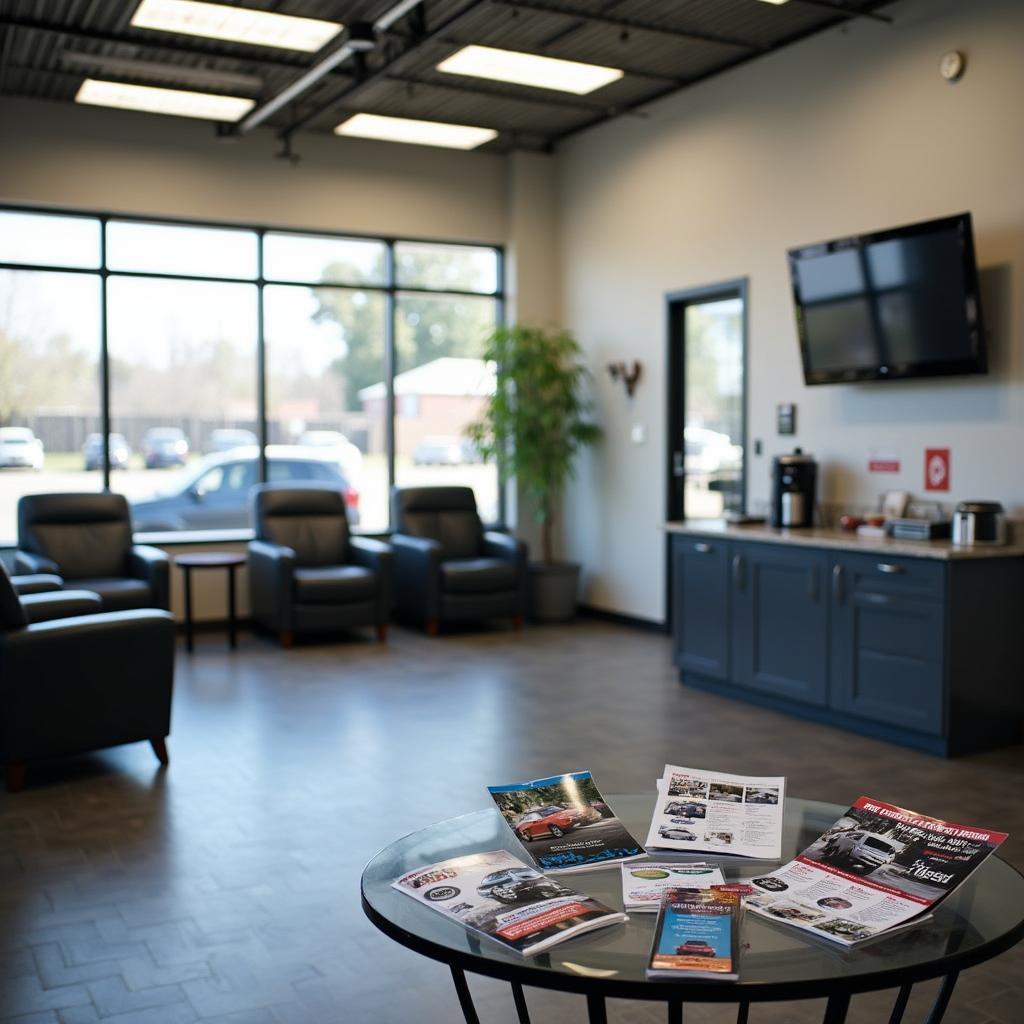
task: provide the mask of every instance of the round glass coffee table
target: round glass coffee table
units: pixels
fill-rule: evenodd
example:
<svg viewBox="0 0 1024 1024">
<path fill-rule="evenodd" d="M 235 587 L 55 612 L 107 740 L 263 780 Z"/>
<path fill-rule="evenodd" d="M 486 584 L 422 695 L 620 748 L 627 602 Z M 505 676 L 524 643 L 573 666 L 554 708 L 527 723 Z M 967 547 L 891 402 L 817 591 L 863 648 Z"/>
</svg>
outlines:
<svg viewBox="0 0 1024 1024">
<path fill-rule="evenodd" d="M 529 959 L 475 934 L 390 887 L 393 880 L 410 870 L 462 854 L 505 848 L 523 858 L 522 849 L 496 810 L 487 809 L 437 823 L 398 840 L 381 851 L 365 868 L 361 879 L 362 905 L 372 924 L 399 943 L 450 967 L 466 1022 L 477 1024 L 478 1019 L 465 978 L 467 972 L 509 981 L 521 1023 L 529 1021 L 523 986 L 560 990 L 585 995 L 591 1024 L 604 1024 L 606 997 L 666 1002 L 669 1022 L 681 1022 L 684 1002 L 737 1003 L 737 1024 L 745 1024 L 751 1002 L 828 998 L 824 1024 L 842 1024 L 854 994 L 889 989 L 896 989 L 890 1024 L 900 1024 L 914 983 L 942 977 L 943 981 L 927 1024 L 938 1024 L 944 1015 L 960 971 L 1000 955 L 1024 937 L 1024 876 L 996 856 L 988 859 L 962 887 L 936 909 L 931 921 L 852 951 L 749 914 L 743 918 L 739 981 L 648 981 L 645 974 L 656 915 L 635 913 L 628 922 L 579 936 Z M 791 798 L 786 800 L 782 853 L 785 861 L 806 847 L 841 815 L 846 807 Z M 621 874 L 617 865 L 567 875 L 565 883 L 615 908 L 621 907 Z M 636 837 L 645 837 L 653 808 L 654 795 L 609 797 L 608 802 Z M 706 860 L 720 864 L 728 881 L 754 876 L 766 863 L 698 854 L 689 857 L 670 854 L 656 859 Z"/>
</svg>

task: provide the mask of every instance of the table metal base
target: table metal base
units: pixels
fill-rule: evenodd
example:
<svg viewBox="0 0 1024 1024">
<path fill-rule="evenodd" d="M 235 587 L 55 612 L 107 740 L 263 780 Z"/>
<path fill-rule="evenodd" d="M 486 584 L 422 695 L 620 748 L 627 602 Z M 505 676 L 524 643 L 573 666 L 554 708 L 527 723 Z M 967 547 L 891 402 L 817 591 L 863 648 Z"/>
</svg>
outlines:
<svg viewBox="0 0 1024 1024">
<path fill-rule="evenodd" d="M 481 1024 L 475 1008 L 464 970 L 452 965 L 451 971 L 459 1002 L 466 1024 Z M 953 972 L 943 977 L 938 995 L 924 1024 L 941 1024 L 949 1004 L 960 972 Z M 837 993 L 828 999 L 822 1024 L 846 1024 L 851 998 L 849 993 Z M 913 988 L 913 984 L 905 984 L 898 991 L 888 1024 L 902 1024 Z M 605 997 L 589 993 L 586 997 L 589 1024 L 607 1024 Z M 519 1024 L 531 1024 L 523 986 L 517 982 L 510 982 Z M 684 1024 L 685 1000 L 681 997 L 667 1001 L 667 1024 Z M 738 1002 L 736 1024 L 748 1024 L 750 1002 Z"/>
</svg>

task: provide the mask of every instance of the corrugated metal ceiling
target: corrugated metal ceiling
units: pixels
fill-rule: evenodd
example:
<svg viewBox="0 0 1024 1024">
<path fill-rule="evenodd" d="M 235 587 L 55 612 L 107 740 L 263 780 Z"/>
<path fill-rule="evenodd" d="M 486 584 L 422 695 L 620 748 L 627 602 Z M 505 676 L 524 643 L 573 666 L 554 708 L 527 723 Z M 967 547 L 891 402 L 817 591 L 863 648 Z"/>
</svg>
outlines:
<svg viewBox="0 0 1024 1024">
<path fill-rule="evenodd" d="M 501 133 L 486 149 L 549 148 L 560 139 L 591 124 L 637 108 L 653 99 L 853 17 L 878 17 L 886 0 L 794 0 L 778 5 L 751 0 L 426 0 L 398 23 L 367 57 L 362 71 L 351 59 L 267 123 L 278 131 L 328 131 L 350 112 L 361 111 L 493 127 Z M 135 4 L 92 0 L 0 0 L 0 93 L 71 102 L 86 75 L 146 84 L 208 90 L 268 100 L 316 62 L 318 55 L 131 28 Z M 627 72 L 623 78 L 584 97 L 452 75 L 436 71 L 437 63 L 468 42 L 617 67 Z M 235 6 L 345 22 L 372 21 L 395 3 L 390 0 L 219 0 Z"/>
</svg>

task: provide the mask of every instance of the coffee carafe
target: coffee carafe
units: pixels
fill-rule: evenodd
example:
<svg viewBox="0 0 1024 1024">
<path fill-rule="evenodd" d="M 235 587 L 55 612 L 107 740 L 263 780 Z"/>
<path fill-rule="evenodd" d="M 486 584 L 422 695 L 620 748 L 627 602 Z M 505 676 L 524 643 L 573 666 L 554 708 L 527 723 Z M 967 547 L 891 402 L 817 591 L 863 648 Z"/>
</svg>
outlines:
<svg viewBox="0 0 1024 1024">
<path fill-rule="evenodd" d="M 813 525 L 816 491 L 817 464 L 813 458 L 797 446 L 792 453 L 776 456 L 773 460 L 771 523 L 773 527 L 809 527 Z"/>
</svg>

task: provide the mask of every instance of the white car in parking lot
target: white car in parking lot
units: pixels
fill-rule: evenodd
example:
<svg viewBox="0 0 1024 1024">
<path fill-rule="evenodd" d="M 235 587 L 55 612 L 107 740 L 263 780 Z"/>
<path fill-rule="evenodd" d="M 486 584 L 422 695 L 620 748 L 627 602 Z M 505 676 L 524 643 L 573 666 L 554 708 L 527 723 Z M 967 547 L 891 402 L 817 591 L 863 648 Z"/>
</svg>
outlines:
<svg viewBox="0 0 1024 1024">
<path fill-rule="evenodd" d="M 0 467 L 30 468 L 38 471 L 43 468 L 44 456 L 44 447 L 42 442 L 29 427 L 5 427 L 0 429 Z"/>
</svg>

